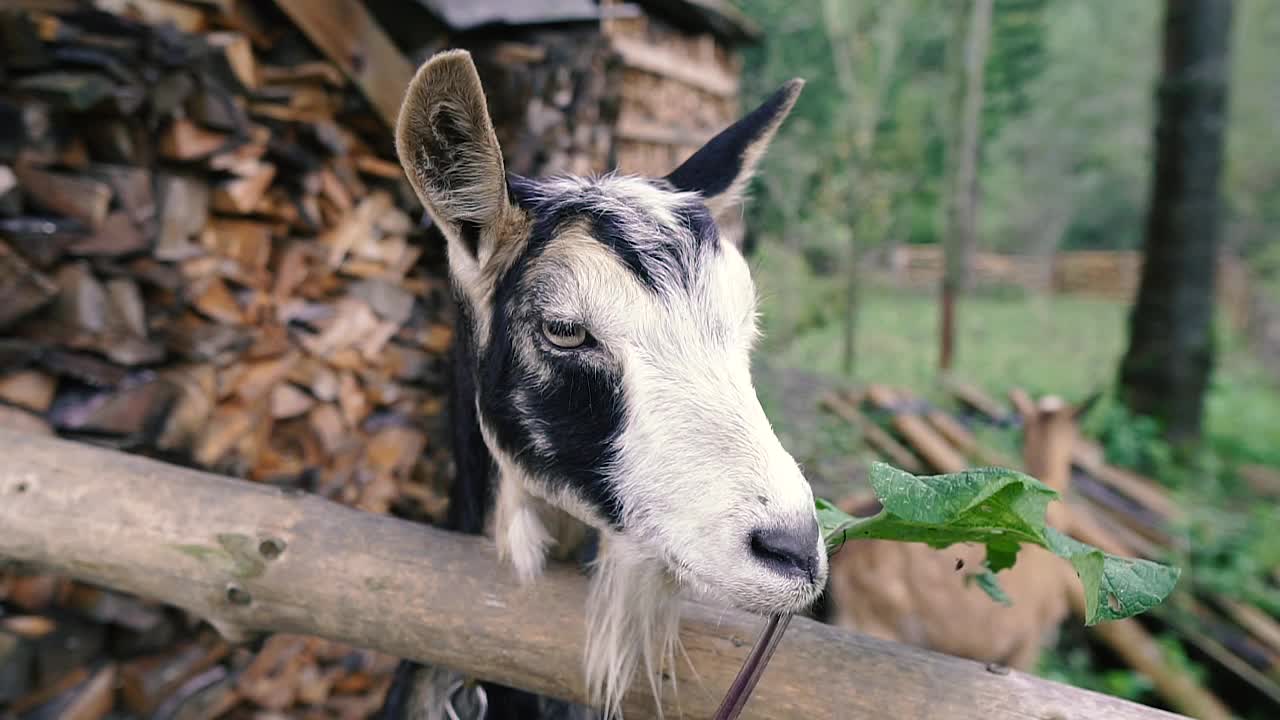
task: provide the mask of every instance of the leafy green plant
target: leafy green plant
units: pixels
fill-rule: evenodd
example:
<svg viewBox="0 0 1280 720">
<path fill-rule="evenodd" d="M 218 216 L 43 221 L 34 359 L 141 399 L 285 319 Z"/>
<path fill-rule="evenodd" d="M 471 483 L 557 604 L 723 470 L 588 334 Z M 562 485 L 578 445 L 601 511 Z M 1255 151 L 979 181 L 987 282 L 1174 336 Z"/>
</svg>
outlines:
<svg viewBox="0 0 1280 720">
<path fill-rule="evenodd" d="M 884 508 L 876 515 L 864 518 L 850 517 L 825 500 L 818 500 L 818 513 L 829 553 L 836 551 L 850 537 L 926 543 L 938 549 L 957 543 L 978 543 L 987 546 L 986 566 L 992 575 L 978 582 L 996 601 L 1006 601 L 994 576 L 1013 565 L 1022 543 L 1038 544 L 1071 563 L 1085 588 L 1086 624 L 1131 617 L 1162 603 L 1173 589 L 1181 572 L 1176 568 L 1146 560 L 1117 557 L 1066 536 L 1045 524 L 1047 504 L 1058 498 L 1058 493 L 1034 478 L 1012 470 L 988 468 L 922 478 L 878 462 L 870 468 L 869 480 Z"/>
<path fill-rule="evenodd" d="M 1280 592 L 1268 580 L 1271 569 L 1280 566 L 1280 511 L 1271 503 L 1255 503 L 1244 511 L 1223 511 L 1207 503 L 1193 509 L 1188 518 L 1188 551 L 1183 561 L 1190 569 L 1189 578 L 1197 588 L 1253 605 L 1273 615 L 1280 615 Z"/>
<path fill-rule="evenodd" d="M 1101 408 L 1096 408 L 1084 430 L 1101 442 L 1109 460 L 1116 465 L 1148 473 L 1165 485 L 1179 489 L 1187 516 L 1177 530 L 1185 535 L 1185 548 L 1179 561 L 1188 569 L 1188 579 L 1196 588 L 1255 605 L 1273 614 L 1280 614 L 1280 593 L 1266 580 L 1272 568 L 1280 566 L 1280 515 L 1272 503 L 1258 503 L 1252 491 L 1237 478 L 1232 468 L 1240 462 L 1280 462 L 1275 456 L 1262 456 L 1224 441 L 1222 435 L 1210 436 L 1209 442 L 1191 452 L 1178 453 L 1160 437 L 1158 425 L 1151 418 L 1131 413 L 1110 396 Z"/>
<path fill-rule="evenodd" d="M 1136 702 L 1150 703 L 1154 685 L 1146 675 L 1134 672 L 1127 667 L 1119 668 L 1101 666 L 1087 645 L 1084 637 L 1066 633 L 1066 638 L 1060 641 L 1055 651 L 1044 653 L 1036 673 L 1046 679 Z M 1168 637 L 1160 637 L 1161 648 L 1168 652 Z"/>
<path fill-rule="evenodd" d="M 958 543 L 977 543 L 987 546 L 986 572 L 975 576 L 979 586 L 995 601 L 1008 604 L 1009 599 L 999 587 L 997 573 L 1014 565 L 1021 545 L 1029 543 L 1044 547 L 1072 564 L 1085 589 L 1086 625 L 1131 617 L 1161 604 L 1173 590 L 1181 573 L 1178 568 L 1145 560 L 1117 557 L 1063 535 L 1046 524 L 1047 504 L 1059 497 L 1057 492 L 1034 478 L 1015 471 L 998 468 L 984 468 L 923 478 L 882 463 L 873 463 L 868 478 L 883 507 L 877 515 L 860 518 L 849 516 L 824 499 L 816 499 L 819 522 L 829 555 L 835 553 L 847 540 L 860 538 L 907 542 L 922 542 L 939 549 Z M 790 616 L 776 616 L 769 621 L 716 713 L 715 720 L 731 720 L 739 715 L 788 623 Z"/>
<path fill-rule="evenodd" d="M 1135 414 L 1128 409 L 1109 392 L 1088 415 L 1084 428 L 1085 433 L 1096 438 L 1102 444 L 1108 461 L 1113 464 L 1145 472 L 1154 472 L 1169 468 L 1172 464 L 1172 450 L 1163 440 L 1159 423 L 1153 418 Z"/>
</svg>

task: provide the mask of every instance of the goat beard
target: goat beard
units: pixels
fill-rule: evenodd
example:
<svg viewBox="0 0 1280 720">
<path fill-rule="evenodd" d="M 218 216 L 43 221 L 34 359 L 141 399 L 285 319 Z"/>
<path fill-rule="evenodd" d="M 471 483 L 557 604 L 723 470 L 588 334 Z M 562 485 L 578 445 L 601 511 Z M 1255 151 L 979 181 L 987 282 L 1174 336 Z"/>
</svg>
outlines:
<svg viewBox="0 0 1280 720">
<path fill-rule="evenodd" d="M 698 583 L 673 575 L 666 562 L 622 536 L 601 533 L 586 604 L 586 638 L 583 661 L 589 703 L 608 720 L 621 717 L 623 698 L 640 672 L 653 694 L 657 716 L 662 717 L 662 690 L 663 668 L 670 670 L 673 697 L 677 691 L 674 672 L 676 652 L 684 654 L 678 638 L 683 597 Z M 512 564 L 521 583 L 533 582 L 542 572 L 550 547 L 564 546 L 571 529 L 586 527 L 559 507 L 531 494 L 516 472 L 505 472 L 498 491 L 494 521 L 495 539 L 500 557 Z M 516 471 L 516 467 L 498 456 L 504 471 Z"/>
<path fill-rule="evenodd" d="M 675 694 L 675 660 L 677 652 L 683 654 L 679 633 L 683 590 L 661 561 L 627 547 L 626 541 L 615 541 L 602 544 L 594 566 L 594 572 L 587 600 L 587 629 L 584 662 L 589 701 L 609 719 L 620 717 L 623 698 L 638 673 L 642 673 L 653 695 L 658 717 L 662 717 L 662 684 L 664 668 L 668 669 Z"/>
</svg>

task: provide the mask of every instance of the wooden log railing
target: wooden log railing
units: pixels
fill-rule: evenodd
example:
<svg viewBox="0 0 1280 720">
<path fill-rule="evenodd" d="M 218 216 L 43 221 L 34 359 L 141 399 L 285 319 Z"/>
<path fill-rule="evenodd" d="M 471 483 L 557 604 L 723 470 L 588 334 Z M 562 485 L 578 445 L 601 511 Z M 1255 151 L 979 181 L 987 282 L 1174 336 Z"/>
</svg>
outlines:
<svg viewBox="0 0 1280 720">
<path fill-rule="evenodd" d="M 575 701 L 585 697 L 581 673 L 585 579 L 573 568 L 555 568 L 533 585 L 521 587 L 498 561 L 488 541 L 351 509 L 315 496 L 244 482 L 69 441 L 0 431 L 0 556 L 180 607 L 208 620 L 235 641 L 263 631 L 308 634 L 448 667 L 489 680 Z M 865 637 L 805 619 L 795 619 L 746 709 L 749 718 L 948 718 L 952 720 L 1059 719 L 1149 720 L 1179 716 L 1019 673 Z M 663 697 L 666 717 L 709 718 L 764 623 L 745 614 L 690 603 L 681 632 L 689 661 L 678 666 L 679 698 Z M 628 718 L 655 715 L 646 689 L 635 688 L 625 701 Z"/>
</svg>

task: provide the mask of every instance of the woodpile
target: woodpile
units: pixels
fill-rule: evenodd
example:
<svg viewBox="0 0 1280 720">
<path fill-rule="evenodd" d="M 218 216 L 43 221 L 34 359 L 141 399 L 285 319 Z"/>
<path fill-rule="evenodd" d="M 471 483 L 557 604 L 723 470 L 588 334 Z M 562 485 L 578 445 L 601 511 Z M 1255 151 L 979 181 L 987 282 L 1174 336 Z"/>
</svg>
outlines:
<svg viewBox="0 0 1280 720">
<path fill-rule="evenodd" d="M 366 718 L 380 706 L 397 659 L 314 638 L 279 634 L 267 637 L 256 649 L 230 646 L 212 630 L 169 608 L 149 604 L 132 597 L 61 578 L 17 575 L 0 580 L 0 596 L 13 611 L 0 618 L 0 717 L 61 718 L 80 720 L 105 717 L 113 712 L 132 717 L 279 717 L 282 712 L 296 717 Z"/>
<path fill-rule="evenodd" d="M 1050 525 L 1114 554 L 1166 562 L 1187 552 L 1184 513 L 1169 491 L 1155 480 L 1108 464 L 1101 447 L 1078 434 L 1077 419 L 1092 403 L 1073 408 L 1052 395 L 1037 400 L 1015 388 L 1003 404 L 972 385 L 948 378 L 944 388 L 959 407 L 947 410 L 896 388 L 873 385 L 858 393 L 833 393 L 822 400 L 824 408 L 851 424 L 865 439 L 869 448 L 890 464 L 946 474 L 970 467 L 997 466 L 1023 469 L 1061 492 L 1066 502 L 1050 507 Z M 1026 667 L 1060 624 L 1064 599 L 1082 617 L 1078 580 L 1060 583 L 1064 561 L 1033 552 L 999 577 L 1014 600 L 1013 608 L 1000 608 L 965 581 L 962 570 L 981 562 L 982 555 L 963 545 L 943 551 L 866 542 L 840 552 L 832 561 L 832 621 L 884 637 L 986 661 Z M 1264 701 L 1280 707 L 1280 622 L 1265 610 L 1184 582 L 1168 604 L 1143 617 L 1093 626 L 1090 635 L 1127 664 L 1150 679 L 1156 691 L 1181 712 L 1197 718 L 1230 718 L 1229 705 L 1180 667 L 1167 661 L 1153 634 L 1152 624 L 1177 636 L 1217 672 L 1248 688 Z M 1010 458 L 979 441 L 978 427 L 1022 427 L 1023 458 Z M 1239 473 L 1260 498 L 1280 493 L 1280 478 L 1266 468 L 1246 465 Z M 840 502 L 844 510 L 860 515 L 876 511 L 873 495 L 855 494 Z M 948 584 L 956 585 L 954 593 L 937 592 Z"/>
<path fill-rule="evenodd" d="M 32 433 L 55 434 L 257 481 L 306 490 L 364 510 L 429 520 L 442 518 L 448 470 L 442 416 L 453 315 L 438 241 L 415 220 L 421 214 L 395 159 L 386 122 L 412 69 L 356 3 L 135 0 L 18 0 L 0 11 L 0 425 Z M 24 568 L 0 566 L 0 717 L 99 719 L 111 713 L 160 717 L 365 717 L 381 702 L 392 659 L 306 638 L 274 636 L 252 649 L 231 649 L 208 628 L 172 609 Z M 353 21 L 354 35 L 325 20 L 339 4 Z M 378 73 L 360 68 L 357 50 L 379 58 Z"/>
<path fill-rule="evenodd" d="M 614 151 L 617 166 L 624 171 L 656 176 L 670 172 L 718 132 L 733 123 L 741 113 L 739 79 L 742 67 L 741 56 L 710 34 L 687 35 L 649 17 L 613 21 L 607 27 L 612 49 L 620 66 Z M 741 247 L 744 231 L 740 213 L 731 213 L 720 219 L 721 234 Z"/>
<path fill-rule="evenodd" d="M 491 113 L 509 172 L 531 177 L 559 174 L 591 175 L 611 168 L 616 104 L 611 100 L 619 81 L 605 38 L 592 28 L 559 28 L 552 30 L 526 30 L 510 38 L 479 46 L 472 52 L 484 86 L 497 90 L 489 93 Z"/>
<path fill-rule="evenodd" d="M 732 123 L 739 115 L 738 88 L 739 61 L 706 35 L 691 38 L 662 28 L 651 22 L 617 22 L 611 27 L 612 45 L 623 67 L 618 125 L 618 164 L 629 171 L 660 176 L 674 168 L 718 131 Z"/>
</svg>

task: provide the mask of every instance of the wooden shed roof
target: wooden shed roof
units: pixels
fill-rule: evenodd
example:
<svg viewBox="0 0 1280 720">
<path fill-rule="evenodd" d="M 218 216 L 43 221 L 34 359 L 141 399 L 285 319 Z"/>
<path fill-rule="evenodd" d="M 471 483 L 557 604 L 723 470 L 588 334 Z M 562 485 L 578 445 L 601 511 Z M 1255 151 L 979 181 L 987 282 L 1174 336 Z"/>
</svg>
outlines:
<svg viewBox="0 0 1280 720">
<path fill-rule="evenodd" d="M 598 0 L 482 0 L 417 0 L 451 28 L 462 32 L 489 26 L 597 22 L 602 18 L 602 9 Z M 747 17 L 725 0 L 635 0 L 611 6 L 610 14 L 632 14 L 642 9 L 675 25 L 696 32 L 709 32 L 727 43 L 736 44 L 754 42 L 759 36 L 759 30 Z"/>
</svg>

